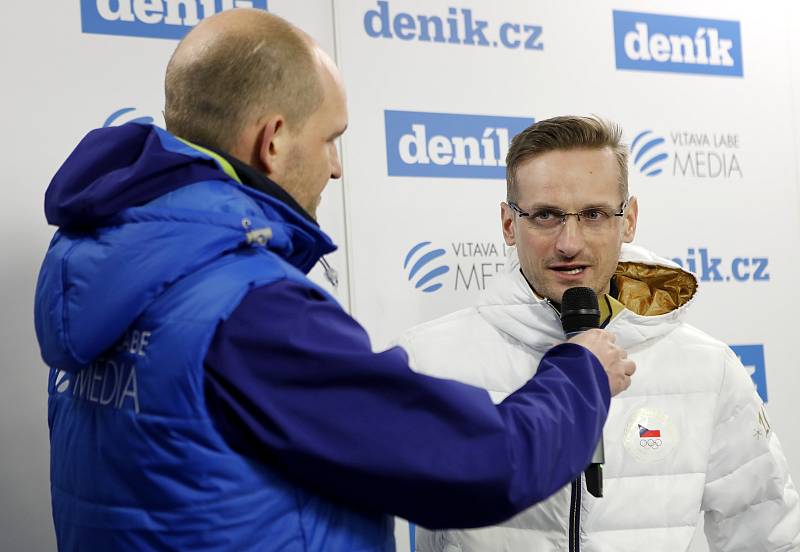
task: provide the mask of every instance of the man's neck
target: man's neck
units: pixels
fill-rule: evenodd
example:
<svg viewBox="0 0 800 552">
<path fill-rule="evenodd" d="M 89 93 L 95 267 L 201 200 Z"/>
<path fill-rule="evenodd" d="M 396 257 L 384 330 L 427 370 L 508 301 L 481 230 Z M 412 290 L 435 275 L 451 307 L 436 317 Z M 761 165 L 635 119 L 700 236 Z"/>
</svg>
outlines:
<svg viewBox="0 0 800 552">
<path fill-rule="evenodd" d="M 200 144 L 196 144 L 224 158 L 233 167 L 242 184 L 246 185 L 281 201 L 308 221 L 318 227 L 317 222 L 306 210 L 302 208 L 290 194 L 278 184 L 270 179 L 259 171 L 231 154 L 218 149 Z"/>
<path fill-rule="evenodd" d="M 616 283 L 616 278 L 612 277 L 609 284 L 609 292 L 598 297 L 598 303 L 601 313 L 600 319 L 601 323 L 600 327 L 603 327 L 625 306 L 618 302 L 618 287 Z M 561 307 L 560 303 L 539 293 L 526 276 L 520 266 L 520 273 L 525 280 L 534 296 L 540 300 L 548 300 L 559 313 Z"/>
</svg>

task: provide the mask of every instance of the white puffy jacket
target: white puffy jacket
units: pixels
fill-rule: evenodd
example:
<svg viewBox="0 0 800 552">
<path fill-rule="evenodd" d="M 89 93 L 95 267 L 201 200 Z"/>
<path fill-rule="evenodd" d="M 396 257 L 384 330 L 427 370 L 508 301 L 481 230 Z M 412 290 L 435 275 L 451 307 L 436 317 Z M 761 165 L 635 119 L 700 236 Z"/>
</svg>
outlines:
<svg viewBox="0 0 800 552">
<path fill-rule="evenodd" d="M 605 430 L 604 498 L 596 498 L 586 492 L 585 483 L 565 487 L 554 496 L 498 526 L 474 530 L 417 531 L 418 552 L 538 552 L 578 550 L 585 552 L 676 552 L 688 549 L 701 513 L 705 512 L 705 529 L 711 550 L 748 552 L 800 550 L 800 508 L 783 453 L 748 374 L 730 348 L 681 320 L 698 287 L 695 278 L 672 263 L 636 246 L 624 245 L 616 279 L 621 303 L 607 326 L 638 366 L 629 389 L 613 399 Z M 408 350 L 412 367 L 421 373 L 454 379 L 487 389 L 497 403 L 531 378 L 544 351 L 564 339 L 558 315 L 549 302 L 535 297 L 517 268 L 497 277 L 476 306 L 412 328 L 401 337 L 400 344 Z"/>
</svg>

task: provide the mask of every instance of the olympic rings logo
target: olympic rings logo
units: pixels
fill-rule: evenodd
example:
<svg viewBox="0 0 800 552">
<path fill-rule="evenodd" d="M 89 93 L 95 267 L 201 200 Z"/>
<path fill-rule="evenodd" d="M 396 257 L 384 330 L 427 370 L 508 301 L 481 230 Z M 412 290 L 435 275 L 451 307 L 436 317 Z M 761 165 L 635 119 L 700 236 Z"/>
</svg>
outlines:
<svg viewBox="0 0 800 552">
<path fill-rule="evenodd" d="M 648 447 L 652 449 L 658 449 L 662 444 L 662 440 L 658 438 L 655 439 L 650 438 L 646 439 L 640 439 L 640 447 L 644 448 Z"/>
</svg>

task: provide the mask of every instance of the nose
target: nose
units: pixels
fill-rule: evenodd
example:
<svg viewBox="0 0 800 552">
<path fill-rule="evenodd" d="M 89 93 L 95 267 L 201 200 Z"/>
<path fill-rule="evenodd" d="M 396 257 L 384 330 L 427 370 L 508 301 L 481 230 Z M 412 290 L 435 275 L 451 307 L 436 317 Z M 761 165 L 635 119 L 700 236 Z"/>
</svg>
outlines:
<svg viewBox="0 0 800 552">
<path fill-rule="evenodd" d="M 333 179 L 337 179 L 341 178 L 342 174 L 342 169 L 341 162 L 336 144 L 335 143 L 332 145 L 332 149 L 330 163 L 331 164 L 330 171 L 331 171 L 330 176 Z"/>
<path fill-rule="evenodd" d="M 559 231 L 555 246 L 559 255 L 568 258 L 572 258 L 578 255 L 584 247 L 585 243 L 582 228 L 578 221 L 577 216 L 567 216 Z"/>
</svg>

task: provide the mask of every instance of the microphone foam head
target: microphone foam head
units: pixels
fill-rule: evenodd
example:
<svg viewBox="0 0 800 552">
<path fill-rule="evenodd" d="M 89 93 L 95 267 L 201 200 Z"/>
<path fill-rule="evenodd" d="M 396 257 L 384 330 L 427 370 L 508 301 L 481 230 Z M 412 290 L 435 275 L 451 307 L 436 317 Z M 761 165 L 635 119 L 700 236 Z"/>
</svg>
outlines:
<svg viewBox="0 0 800 552">
<path fill-rule="evenodd" d="M 600 312 L 597 297 L 593 289 L 586 287 L 574 287 L 566 290 L 563 295 L 561 306 L 561 320 L 562 326 L 566 334 L 570 334 L 592 328 L 599 328 L 600 316 Z"/>
</svg>

